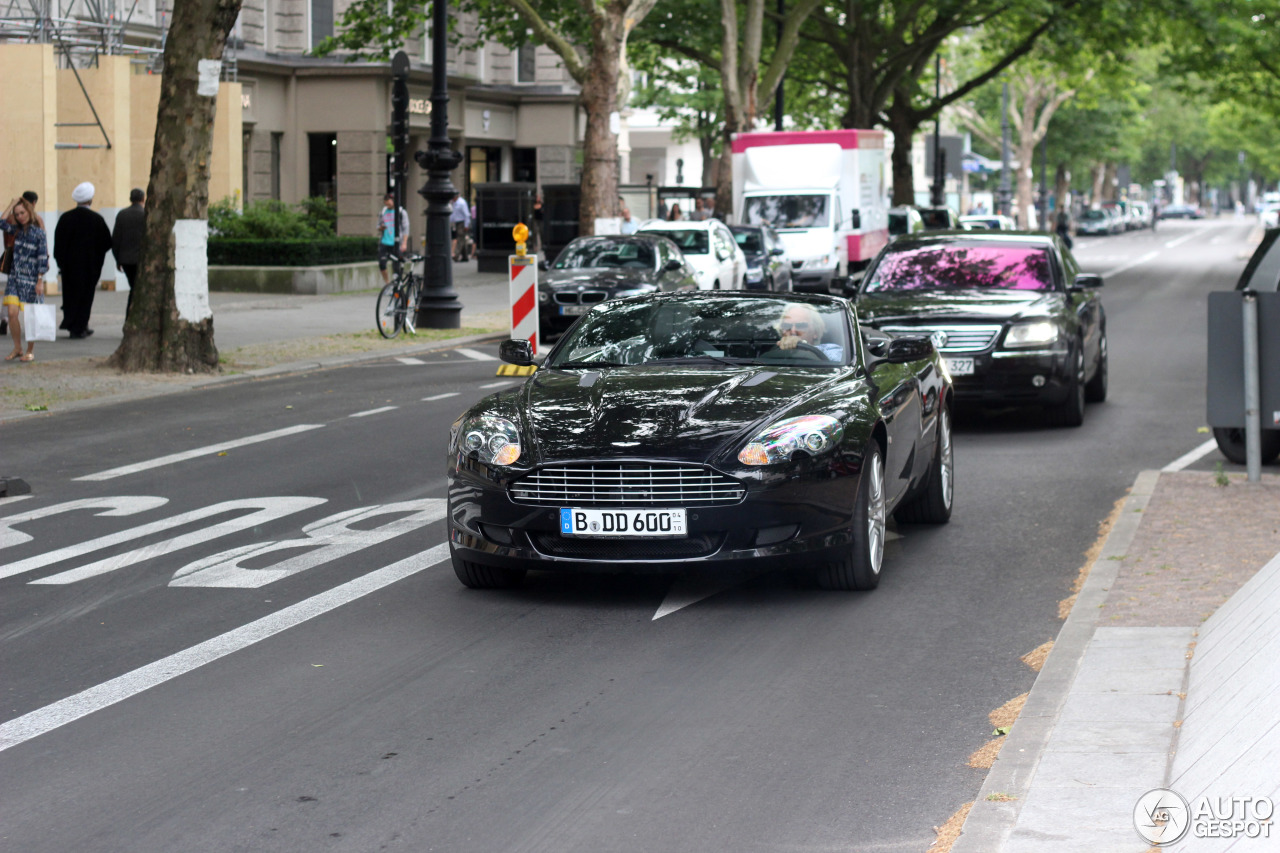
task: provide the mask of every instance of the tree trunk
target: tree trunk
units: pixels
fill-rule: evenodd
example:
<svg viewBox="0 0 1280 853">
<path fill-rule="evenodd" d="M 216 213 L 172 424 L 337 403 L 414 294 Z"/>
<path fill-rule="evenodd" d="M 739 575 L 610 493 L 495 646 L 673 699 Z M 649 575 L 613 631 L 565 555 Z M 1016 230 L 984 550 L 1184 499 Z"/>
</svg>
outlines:
<svg viewBox="0 0 1280 853">
<path fill-rule="evenodd" d="M 198 62 L 203 59 L 221 60 L 226 38 L 240 10 L 242 0 L 185 0 L 174 4 L 163 57 L 163 71 L 146 205 L 146 226 L 131 310 L 125 322 L 123 341 L 108 362 L 124 371 L 210 372 L 217 369 L 218 358 L 207 294 L 207 255 L 202 255 L 207 227 L 208 187 L 216 97 L 198 92 Z"/>
<path fill-rule="evenodd" d="M 896 206 L 903 205 L 914 205 L 915 199 L 913 166 L 911 157 L 913 141 L 918 125 L 909 106 L 909 97 L 903 92 L 901 97 L 895 96 L 888 110 L 888 129 L 893 133 L 894 145 L 891 155 L 892 173 L 892 204 Z"/>
<path fill-rule="evenodd" d="M 1068 178 L 1068 172 L 1065 163 L 1058 163 L 1055 172 L 1055 212 L 1066 211 L 1071 215 L 1070 185 Z"/>
<path fill-rule="evenodd" d="M 580 235 L 593 235 L 596 218 L 616 216 L 618 205 L 618 186 L 617 139 L 610 127 L 610 117 L 617 109 L 619 70 L 623 52 L 624 36 L 623 24 L 612 4 L 607 17 L 595 19 L 592 26 L 592 53 L 582 88 L 581 101 L 587 117 L 583 151 L 584 165 L 581 182 Z"/>
<path fill-rule="evenodd" d="M 1034 134 L 1029 132 L 1020 137 L 1016 155 L 1019 165 L 1016 175 L 1017 176 L 1015 197 L 1016 198 L 1014 214 L 1019 228 L 1026 229 L 1032 228 L 1032 212 L 1034 205 L 1034 177 L 1032 163 L 1034 158 L 1036 143 Z M 1039 227 L 1043 228 L 1043 223 Z"/>
</svg>

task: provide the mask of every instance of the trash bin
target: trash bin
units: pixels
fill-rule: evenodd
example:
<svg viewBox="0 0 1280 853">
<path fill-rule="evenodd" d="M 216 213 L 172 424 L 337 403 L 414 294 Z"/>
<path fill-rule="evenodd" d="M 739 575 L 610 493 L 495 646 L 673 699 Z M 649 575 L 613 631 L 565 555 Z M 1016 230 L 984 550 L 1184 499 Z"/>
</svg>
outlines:
<svg viewBox="0 0 1280 853">
<path fill-rule="evenodd" d="M 580 184 L 553 184 L 543 186 L 542 253 L 548 261 L 553 261 L 564 247 L 579 235 L 579 222 L 581 191 Z"/>
<path fill-rule="evenodd" d="M 512 230 L 520 222 L 532 228 L 535 183 L 484 183 L 476 185 L 476 216 L 473 224 L 477 249 L 477 272 L 506 272 L 509 256 L 515 253 L 515 243 Z"/>
</svg>

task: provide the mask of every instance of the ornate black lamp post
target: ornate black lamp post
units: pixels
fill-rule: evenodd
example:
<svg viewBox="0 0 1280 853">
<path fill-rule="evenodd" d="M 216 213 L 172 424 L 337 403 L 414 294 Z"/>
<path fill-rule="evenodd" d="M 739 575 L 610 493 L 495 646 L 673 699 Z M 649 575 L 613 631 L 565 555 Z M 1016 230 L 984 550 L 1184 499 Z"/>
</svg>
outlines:
<svg viewBox="0 0 1280 853">
<path fill-rule="evenodd" d="M 427 150 L 415 152 L 415 161 L 428 172 L 428 181 L 418 192 L 428 201 L 424 282 L 416 323 L 418 328 L 460 328 L 461 305 L 453 288 L 449 225 L 452 198 L 455 192 L 450 173 L 462 161 L 462 154 L 451 147 L 448 137 L 446 44 L 447 32 L 447 6 L 445 0 L 434 0 L 433 5 L 432 42 L 432 77 L 430 136 Z"/>
</svg>

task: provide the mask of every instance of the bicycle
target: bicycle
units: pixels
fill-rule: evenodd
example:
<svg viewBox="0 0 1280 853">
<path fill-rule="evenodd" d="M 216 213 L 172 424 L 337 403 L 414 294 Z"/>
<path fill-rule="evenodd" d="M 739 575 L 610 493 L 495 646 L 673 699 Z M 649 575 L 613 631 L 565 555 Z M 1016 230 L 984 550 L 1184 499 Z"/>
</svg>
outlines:
<svg viewBox="0 0 1280 853">
<path fill-rule="evenodd" d="M 375 317 L 379 333 L 385 338 L 390 339 L 397 337 L 402 329 L 412 335 L 416 333 L 414 324 L 424 281 L 422 276 L 412 272 L 413 265 L 424 260 L 424 256 L 411 254 L 403 258 L 396 258 L 392 261 L 394 277 L 380 292 L 376 302 Z M 405 260 L 408 264 L 407 271 L 404 264 Z"/>
</svg>

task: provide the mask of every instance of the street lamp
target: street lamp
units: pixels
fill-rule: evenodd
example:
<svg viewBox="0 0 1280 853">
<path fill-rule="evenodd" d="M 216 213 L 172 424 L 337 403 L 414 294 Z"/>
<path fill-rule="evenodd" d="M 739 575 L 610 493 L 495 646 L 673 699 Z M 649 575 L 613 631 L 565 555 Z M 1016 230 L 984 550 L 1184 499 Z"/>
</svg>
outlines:
<svg viewBox="0 0 1280 853">
<path fill-rule="evenodd" d="M 428 182 L 418 191 L 427 201 L 426 255 L 424 265 L 424 286 L 419 302 L 416 324 L 418 328 L 452 329 L 461 327 L 460 317 L 462 306 L 453 287 L 449 226 L 452 199 L 456 191 L 451 179 L 451 173 L 461 162 L 462 154 L 451 147 L 448 137 L 447 95 L 447 3 L 443 0 L 434 0 L 433 5 L 432 34 L 432 79 L 430 134 L 427 150 L 415 152 L 415 162 L 428 172 Z"/>
</svg>

